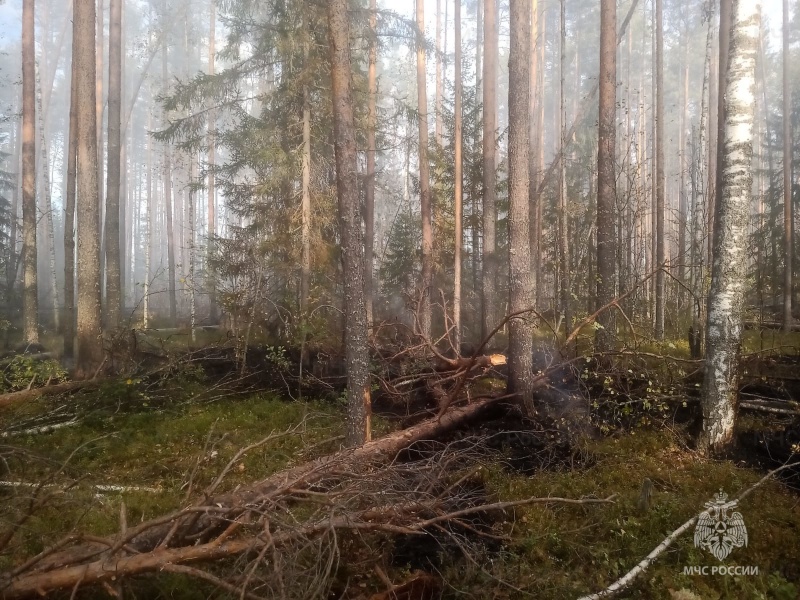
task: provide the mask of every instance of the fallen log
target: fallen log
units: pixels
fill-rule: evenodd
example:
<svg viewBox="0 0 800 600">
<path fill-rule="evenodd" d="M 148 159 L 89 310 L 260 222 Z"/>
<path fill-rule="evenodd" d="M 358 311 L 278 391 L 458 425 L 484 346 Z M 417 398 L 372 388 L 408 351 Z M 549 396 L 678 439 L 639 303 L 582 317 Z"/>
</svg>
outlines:
<svg viewBox="0 0 800 600">
<path fill-rule="evenodd" d="M 26 390 L 22 390 L 6 394 L 0 395 L 0 408 L 9 406 L 23 402 L 29 401 L 42 396 L 74 392 L 79 390 L 98 386 L 101 382 L 95 378 L 89 380 L 73 381 Z"/>
<path fill-rule="evenodd" d="M 36 563 L 35 572 L 47 571 L 64 565 L 83 562 L 110 548 L 125 546 L 138 553 L 148 553 L 167 544 L 175 545 L 204 532 L 213 532 L 223 529 L 238 518 L 248 507 L 291 490 L 307 489 L 334 471 L 356 473 L 367 465 L 385 464 L 393 460 L 402 451 L 420 441 L 434 439 L 479 417 L 499 401 L 510 396 L 497 396 L 483 399 L 465 406 L 454 408 L 439 417 L 429 419 L 407 429 L 395 432 L 356 448 L 349 448 L 276 473 L 253 485 L 238 489 L 234 492 L 203 499 L 202 506 L 195 506 L 144 522 L 127 530 L 123 539 L 114 537 L 51 553 Z"/>
<path fill-rule="evenodd" d="M 94 584 L 110 584 L 124 577 L 148 572 L 176 570 L 211 581 L 230 591 L 241 592 L 241 597 L 260 597 L 247 591 L 250 575 L 231 584 L 197 568 L 179 566 L 244 554 L 254 561 L 247 571 L 252 575 L 267 552 L 280 553 L 286 564 L 292 565 L 292 550 L 301 547 L 304 552 L 313 541 L 321 551 L 330 551 L 330 532 L 358 532 L 358 540 L 370 533 L 424 535 L 432 528 L 489 511 L 503 512 L 535 503 L 588 505 L 613 502 L 615 497 L 578 499 L 547 497 L 481 504 L 459 504 L 448 501 L 445 492 L 435 492 L 429 484 L 444 484 L 444 491 L 459 490 L 463 478 L 447 483 L 452 464 L 460 464 L 470 473 L 475 467 L 464 467 L 461 450 L 445 444 L 444 456 L 459 457 L 457 463 L 442 459 L 420 466 L 391 461 L 398 453 L 415 442 L 425 440 L 478 416 L 502 398 L 497 397 L 453 410 L 442 416 L 370 443 L 361 448 L 344 451 L 280 472 L 245 490 L 204 499 L 198 504 L 127 530 L 123 516 L 119 534 L 105 538 L 72 536 L 0 576 L 0 598 L 24 598 Z M 299 500 L 318 507 L 307 521 L 298 521 L 293 508 Z M 407 477 L 414 474 L 403 487 L 402 472 Z M 73 543 L 81 545 L 62 550 Z"/>
<path fill-rule="evenodd" d="M 745 330 L 783 330 L 787 329 L 786 325 L 784 323 L 775 321 L 767 321 L 747 320 L 743 323 Z M 800 331 L 800 323 L 792 323 L 788 325 L 788 330 L 792 332 L 796 332 Z"/>
</svg>

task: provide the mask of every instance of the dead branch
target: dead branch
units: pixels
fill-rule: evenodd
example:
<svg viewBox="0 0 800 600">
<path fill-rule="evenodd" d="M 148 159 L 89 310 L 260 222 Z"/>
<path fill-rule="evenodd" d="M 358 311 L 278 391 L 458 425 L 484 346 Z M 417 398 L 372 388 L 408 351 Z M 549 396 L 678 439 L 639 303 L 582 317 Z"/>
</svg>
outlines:
<svg viewBox="0 0 800 600">
<path fill-rule="evenodd" d="M 41 396 L 75 392 L 82 389 L 97 387 L 102 381 L 98 379 L 90 379 L 92 380 L 73 381 L 37 388 L 28 389 L 1 395 L 0 396 L 0 408 L 32 400 Z"/>
<path fill-rule="evenodd" d="M 199 536 L 210 536 L 223 530 L 243 513 L 273 504 L 290 490 L 307 489 L 325 479 L 342 473 L 357 474 L 392 461 L 402 450 L 421 440 L 430 440 L 479 416 L 496 402 L 498 398 L 488 398 L 479 402 L 450 411 L 439 419 L 430 419 L 410 428 L 370 442 L 359 448 L 347 449 L 277 473 L 258 483 L 233 492 L 206 499 L 203 505 L 196 505 L 128 528 L 124 536 L 114 536 L 113 543 L 117 548 L 127 543 L 141 553 L 150 553 L 169 536 L 174 546 L 190 539 L 197 541 Z M 28 570 L 45 571 L 63 569 L 65 565 L 85 562 L 101 554 L 105 550 L 96 544 L 83 544 L 43 555 L 36 564 L 27 566 Z M 160 564 L 158 557 L 153 564 Z M 137 568 L 140 563 L 131 563 Z"/>
<path fill-rule="evenodd" d="M 441 449 L 422 453 L 422 459 L 413 463 L 402 462 L 362 464 L 359 470 L 338 470 L 317 480 L 314 490 L 290 488 L 262 497 L 242 509 L 247 519 L 230 521 L 223 507 L 212 504 L 193 507 L 192 514 L 213 513 L 224 528 L 206 537 L 183 537 L 184 544 L 141 552 L 126 541 L 126 526 L 122 526 L 118 535 L 111 538 L 69 538 L 58 543 L 59 548 L 76 541 L 91 541 L 91 554 L 71 554 L 72 559 L 66 563 L 67 553 L 55 562 L 55 552 L 44 562 L 44 552 L 0 580 L 0 597 L 21 598 L 88 585 L 107 585 L 129 576 L 165 570 L 197 577 L 245 598 L 304 597 L 310 588 L 325 593 L 336 571 L 340 539 L 345 536 L 364 544 L 387 535 L 435 535 L 457 535 L 440 525 L 450 522 L 456 529 L 460 518 L 537 503 L 594 504 L 612 502 L 614 497 L 604 499 L 534 498 L 505 502 L 489 502 L 462 487 L 462 482 L 476 473 L 475 462 L 488 451 L 479 440 L 472 443 L 448 444 Z M 243 578 L 224 579 L 197 568 L 196 564 L 235 556 L 252 561 Z M 308 519 L 298 520 L 293 509 L 305 501 L 303 513 L 309 512 Z M 171 519 L 180 520 L 189 511 L 181 511 Z M 454 473 L 465 473 L 448 484 Z M 463 551 L 468 551 L 462 538 L 459 543 Z M 286 590 L 295 585 L 294 595 Z M 277 595 L 278 587 L 287 593 Z"/>
</svg>

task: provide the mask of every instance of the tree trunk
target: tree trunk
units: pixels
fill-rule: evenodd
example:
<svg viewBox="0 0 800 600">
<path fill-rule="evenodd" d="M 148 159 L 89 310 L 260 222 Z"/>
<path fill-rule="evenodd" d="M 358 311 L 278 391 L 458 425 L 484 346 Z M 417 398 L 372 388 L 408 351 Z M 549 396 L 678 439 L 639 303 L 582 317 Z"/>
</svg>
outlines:
<svg viewBox="0 0 800 600">
<path fill-rule="evenodd" d="M 472 319 L 473 336 L 481 335 L 484 328 L 483 303 L 481 260 L 481 233 L 479 229 L 479 205 L 482 201 L 478 183 L 471 177 L 472 183 L 470 187 L 471 221 L 471 248 L 472 292 L 476 304 L 480 304 L 480 310 L 477 319 Z M 476 12 L 475 16 L 476 22 L 475 53 L 475 99 L 482 98 L 482 83 L 483 69 L 482 65 L 483 33 L 483 0 L 477 0 L 475 4 Z M 482 129 L 477 127 L 475 143 L 482 143 Z"/>
<path fill-rule="evenodd" d="M 738 369 L 746 285 L 747 245 L 747 230 L 752 192 L 752 148 L 755 95 L 755 64 L 760 26 L 760 12 L 757 0 L 733 0 L 733 22 L 731 32 L 729 62 L 725 100 L 725 129 L 722 183 L 716 220 L 705 360 L 706 364 L 702 405 L 704 419 L 701 446 L 708 453 L 719 453 L 732 446 L 736 412 Z"/>
<path fill-rule="evenodd" d="M 152 252 L 153 229 L 155 225 L 154 218 L 154 210 L 152 176 L 152 149 L 153 141 L 152 137 L 147 136 L 146 181 L 147 203 L 146 201 L 147 220 L 147 224 L 145 240 L 145 271 L 143 293 L 143 326 L 145 330 L 149 327 L 150 317 L 150 292 Z M 152 113 L 148 112 L 148 121 L 147 123 L 148 131 L 152 131 Z"/>
<path fill-rule="evenodd" d="M 50 283 L 52 314 L 52 322 L 56 330 L 60 330 L 59 305 L 56 266 L 54 226 L 53 215 L 52 190 L 50 171 L 51 166 L 50 157 L 43 105 L 41 83 L 41 69 L 36 68 L 36 82 L 38 90 L 36 97 L 37 102 L 36 113 L 39 129 L 40 151 L 40 166 L 37 170 L 41 173 L 42 193 L 42 200 L 38 203 L 44 219 L 44 232 L 50 269 Z M 46 66 L 46 61 L 42 61 Z"/>
<path fill-rule="evenodd" d="M 463 155 L 462 110 L 462 60 L 461 37 L 461 0 L 454 0 L 454 42 L 455 46 L 454 101 L 454 207 L 455 214 L 454 253 L 453 327 L 454 333 L 454 345 L 458 351 L 461 344 L 461 312 L 462 290 L 462 257 L 463 235 Z"/>
<path fill-rule="evenodd" d="M 508 156 L 509 172 L 509 281 L 510 301 L 509 312 L 514 313 L 531 308 L 533 303 L 533 284 L 531 276 L 530 243 L 529 152 L 530 120 L 530 29 L 531 11 L 530 0 L 511 0 L 510 9 L 509 102 Z M 533 381 L 532 320 L 525 313 L 519 318 L 511 319 L 509 330 L 509 368 L 508 393 L 515 393 L 528 416 L 534 416 L 536 412 L 533 400 Z"/>
<path fill-rule="evenodd" d="M 432 209 L 430 182 L 430 167 L 428 157 L 428 129 L 426 79 L 426 64 L 424 42 L 425 23 L 424 18 L 424 0 L 417 0 L 416 12 L 417 34 L 416 54 L 417 62 L 418 117 L 419 139 L 419 178 L 422 230 L 422 268 L 419 295 L 419 334 L 430 340 L 431 324 L 431 305 L 430 300 L 433 275 L 433 254 Z"/>
<path fill-rule="evenodd" d="M 679 206 L 677 223 L 678 227 L 678 281 L 685 284 L 686 278 L 685 268 L 687 255 L 686 250 L 687 207 L 686 172 L 690 167 L 686 158 L 687 143 L 686 138 L 686 127 L 689 99 L 689 78 L 688 43 L 684 42 L 684 48 L 682 74 L 680 113 L 679 150 L 680 183 L 679 196 Z M 679 300 L 678 306 L 682 308 L 686 290 L 682 287 L 678 287 L 677 291 Z"/>
<path fill-rule="evenodd" d="M 435 60 L 436 72 L 435 83 L 436 87 L 435 92 L 435 140 L 438 147 L 441 148 L 443 144 L 443 94 L 444 90 L 443 81 L 443 52 L 447 52 L 442 46 L 442 30 L 441 7 L 441 0 L 436 0 L 436 55 Z M 446 22 L 444 26 L 446 29 Z"/>
<path fill-rule="evenodd" d="M 177 319 L 176 277 L 175 254 L 175 239 L 173 223 L 172 188 L 172 170 L 171 153 L 169 144 L 165 142 L 163 147 L 164 157 L 162 181 L 164 192 L 164 208 L 166 220 L 166 237 L 168 264 L 168 295 L 170 323 L 175 326 Z M 162 52 L 162 84 L 166 89 L 168 82 L 168 46 L 166 36 L 163 41 Z M 162 14 L 166 16 L 166 0 L 162 4 Z M 167 125 L 166 113 L 163 117 L 163 126 Z"/>
<path fill-rule="evenodd" d="M 187 278 L 189 290 L 190 338 L 192 344 L 196 343 L 196 306 L 195 283 L 194 275 L 195 273 L 195 231 L 196 227 L 195 220 L 195 196 L 193 188 L 190 186 L 187 191 L 188 209 L 188 233 L 189 237 L 188 242 L 188 278 Z M 193 182 L 196 178 L 196 161 L 193 153 L 188 157 L 191 162 L 190 167 L 190 181 Z"/>
<path fill-rule="evenodd" d="M 365 297 L 367 317 L 367 322 L 370 327 L 374 320 L 373 309 L 374 229 L 374 210 L 376 166 L 377 90 L 377 9 L 376 0 L 370 0 L 370 11 L 369 20 L 370 34 L 368 80 L 369 95 L 368 102 L 367 149 L 367 164 L 364 219 L 365 223 L 365 241 L 364 245 L 365 261 Z"/>
<path fill-rule="evenodd" d="M 783 192 L 784 214 L 784 272 L 783 295 L 783 320 L 786 332 L 790 331 L 793 320 L 792 310 L 793 254 L 794 243 L 793 236 L 792 172 L 792 139 L 791 94 L 789 84 L 791 76 L 789 72 L 789 56 L 790 50 L 789 29 L 790 25 L 788 0 L 782 0 L 783 22 L 782 53 L 783 129 Z"/>
<path fill-rule="evenodd" d="M 656 148 L 656 205 L 655 209 L 656 227 L 656 245 L 655 268 L 658 269 L 656 276 L 655 303 L 655 336 L 657 340 L 664 340 L 665 298 L 665 287 L 666 275 L 664 271 L 665 265 L 665 186 L 664 163 L 664 148 L 666 140 L 664 134 L 664 123 L 665 119 L 664 106 L 663 47 L 663 0 L 656 0 L 656 108 L 655 112 L 656 124 L 655 144 Z"/>
<path fill-rule="evenodd" d="M 105 0 L 96 0 L 95 20 L 96 34 L 95 41 L 96 45 L 95 58 L 96 91 L 95 100 L 95 107 L 98 154 L 99 168 L 103 169 L 102 160 L 102 132 L 103 114 L 105 109 L 103 100 L 104 78 L 103 80 L 104 66 L 104 4 Z M 98 172 L 98 182 L 100 186 L 103 179 L 102 170 Z M 102 193 L 99 198 L 102 202 Z"/>
<path fill-rule="evenodd" d="M 109 8 L 108 113 L 108 156 L 106 202 L 104 235 L 105 239 L 106 313 L 106 327 L 112 331 L 116 330 L 120 324 L 122 301 L 121 293 L 122 285 L 122 273 L 120 255 L 120 193 L 121 149 L 121 92 L 122 88 L 121 75 L 122 53 L 121 40 L 122 0 L 110 0 Z"/>
<path fill-rule="evenodd" d="M 530 193 L 535 193 L 538 200 L 535 205 L 535 213 L 532 217 L 535 229 L 536 244 L 532 250 L 535 254 L 535 271 L 534 275 L 535 297 L 535 306 L 541 309 L 544 305 L 544 286 L 542 248 L 542 242 L 543 220 L 542 216 L 543 206 L 540 183 L 544 172 L 545 122 L 545 103 L 544 99 L 545 77 L 545 52 L 547 44 L 546 26 L 547 24 L 546 11 L 543 6 L 540 19 L 541 29 L 538 56 L 538 77 L 536 98 L 538 102 L 537 137 L 538 173 L 535 179 L 530 180 L 536 183 L 536 190 L 532 189 Z"/>
<path fill-rule="evenodd" d="M 78 111 L 77 118 L 78 141 L 77 154 L 77 294 L 77 373 L 79 377 L 92 376 L 102 361 L 103 351 L 100 341 L 101 327 L 100 229 L 99 224 L 97 123 L 96 116 L 95 29 L 96 20 L 94 0 L 76 0 L 74 5 L 73 58 L 76 62 Z"/>
<path fill-rule="evenodd" d="M 560 29 L 559 48 L 560 64 L 559 75 L 560 79 L 559 88 L 559 132 L 560 137 L 559 152 L 559 170 L 558 235 L 559 304 L 564 323 L 565 337 L 570 333 L 572 317 L 570 302 L 571 288 L 571 282 L 570 255 L 567 234 L 569 227 L 567 205 L 566 157 L 565 150 L 567 143 L 565 97 L 564 91 L 566 55 L 565 51 L 566 37 L 565 0 L 560 0 Z"/>
<path fill-rule="evenodd" d="M 615 293 L 615 270 L 617 250 L 614 227 L 615 217 L 614 210 L 616 199 L 616 171 L 614 162 L 616 147 L 616 0 L 601 0 L 599 115 L 598 142 L 598 159 L 597 163 L 598 179 L 596 217 L 596 261 L 597 269 L 596 294 L 596 309 L 612 301 Z M 615 337 L 615 311 L 611 309 L 600 313 L 597 319 L 598 327 L 595 338 L 597 349 L 602 352 L 613 349 Z"/>
<path fill-rule="evenodd" d="M 75 328 L 75 214 L 78 140 L 77 121 L 78 98 L 77 93 L 77 62 L 73 59 L 71 68 L 70 83 L 69 126 L 66 158 L 66 165 L 64 241 L 64 285 L 65 289 L 64 298 L 65 303 L 63 336 L 64 340 L 64 359 L 71 360 L 74 356 Z"/>
<path fill-rule="evenodd" d="M 529 252 L 531 264 L 531 270 L 532 286 L 535 291 L 538 287 L 538 265 L 540 261 L 539 253 L 540 239 L 540 227 L 537 217 L 538 205 L 540 200 L 540 196 L 537 191 L 537 182 L 539 163 L 539 154 L 541 150 L 539 143 L 539 130 L 542 125 L 538 118 L 541 101 L 538 97 L 538 84 L 539 64 L 538 57 L 539 13 L 538 0 L 530 0 L 531 30 L 529 37 L 529 51 L 528 58 L 531 68 L 529 94 L 529 165 L 528 169 L 529 191 Z M 533 305 L 538 307 L 538 296 L 534 291 Z"/>
<path fill-rule="evenodd" d="M 716 153 L 713 162 L 714 169 L 711 173 L 715 179 L 714 192 L 709 194 L 707 237 L 707 265 L 713 265 L 713 249 L 716 244 L 715 237 L 718 230 L 715 225 L 723 182 L 723 174 L 725 170 L 725 163 L 724 142 L 726 122 L 725 92 L 729 60 L 730 40 L 732 24 L 732 0 L 720 0 L 719 47 L 716 96 L 717 103 L 716 118 L 717 127 L 716 136 Z"/>
<path fill-rule="evenodd" d="M 214 252 L 216 233 L 216 187 L 215 183 L 216 149 L 215 137 L 216 133 L 216 111 L 213 109 L 209 111 L 208 160 L 207 237 L 207 254 L 208 258 L 206 262 L 207 281 L 209 296 L 209 322 L 215 324 L 218 320 L 218 312 L 216 296 L 216 284 L 211 262 Z M 210 23 L 208 69 L 211 76 L 215 75 L 216 33 L 216 0 L 210 0 Z"/>
<path fill-rule="evenodd" d="M 697 355 L 702 348 L 706 305 L 704 298 L 706 287 L 706 254 L 703 242 L 705 231 L 705 222 L 704 215 L 709 206 L 709 198 L 707 149 L 708 130 L 710 121 L 707 116 L 707 108 L 710 104 L 710 89 L 712 45 L 714 28 L 709 21 L 707 33 L 703 81 L 701 96 L 700 124 L 698 130 L 698 148 L 692 164 L 697 166 L 695 193 L 693 193 L 692 232 L 692 246 L 691 261 L 693 273 L 692 289 L 693 293 L 692 328 L 694 334 L 700 338 L 695 344 L 695 352 Z"/>
<path fill-rule="evenodd" d="M 483 255 L 482 282 L 482 339 L 492 330 L 497 320 L 497 297 L 496 290 L 498 263 L 496 255 L 496 222 L 497 218 L 496 197 L 496 145 L 497 111 L 496 99 L 497 91 L 498 37 L 496 0 L 484 0 L 484 47 L 483 82 Z"/>
<path fill-rule="evenodd" d="M 39 343 L 38 322 L 37 246 L 36 166 L 35 131 L 35 52 L 34 29 L 34 0 L 23 0 L 22 53 L 22 191 L 23 237 L 22 259 L 23 267 L 23 330 L 24 340 L 28 343 Z"/>
<path fill-rule="evenodd" d="M 331 0 L 328 5 L 334 132 L 339 213 L 343 254 L 346 359 L 348 378 L 348 411 L 346 441 L 347 446 L 357 446 L 371 440 L 371 405 L 366 313 L 364 302 L 364 271 L 361 218 L 357 179 L 357 160 L 353 111 L 349 24 L 347 10 L 347 0 Z"/>
<path fill-rule="evenodd" d="M 307 334 L 306 328 L 311 270 L 311 115 L 309 84 L 305 83 L 303 88 L 302 131 L 303 139 L 302 172 L 301 192 L 302 196 L 301 205 L 301 266 L 299 310 L 301 322 L 301 339 L 300 376 L 302 380 L 302 369 L 306 362 L 306 351 L 305 347 Z M 309 53 L 310 41 L 307 33 L 303 43 L 304 68 L 309 70 Z M 307 20 L 304 29 L 308 28 Z"/>
</svg>

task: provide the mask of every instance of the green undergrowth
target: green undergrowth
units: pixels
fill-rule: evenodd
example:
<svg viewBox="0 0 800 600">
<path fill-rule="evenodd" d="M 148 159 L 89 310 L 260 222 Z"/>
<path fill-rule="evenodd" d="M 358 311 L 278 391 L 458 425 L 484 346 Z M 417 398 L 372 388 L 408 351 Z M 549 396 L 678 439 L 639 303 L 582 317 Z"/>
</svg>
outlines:
<svg viewBox="0 0 800 600">
<path fill-rule="evenodd" d="M 80 407 L 78 424 L 44 433 L 11 436 L 0 440 L 0 481 L 48 484 L 37 495 L 46 499 L 15 536 L 14 546 L 0 561 L 0 570 L 11 560 L 17 560 L 38 551 L 73 530 L 103 536 L 119 529 L 120 501 L 124 499 L 128 524 L 134 524 L 186 505 L 190 484 L 193 498 L 203 493 L 242 448 L 274 435 L 274 439 L 250 450 L 232 464 L 217 492 L 229 491 L 238 485 L 253 482 L 283 468 L 335 450 L 341 445 L 344 428 L 344 410 L 334 403 L 286 401 L 270 394 L 259 394 L 243 399 L 230 398 L 210 403 L 183 403 L 181 388 L 172 388 L 173 404 L 161 400 L 156 407 L 132 391 L 125 404 L 113 394 L 125 394 L 124 387 L 135 388 L 139 383 L 130 380 L 106 385 L 95 392 L 64 399 L 40 399 L 0 413 L 0 432 L 23 419 L 31 423 L 70 402 Z M 0 486 L 0 504 L 11 508 L 0 512 L 0 530 L 25 512 L 33 488 Z M 125 491 L 97 490 L 97 485 L 126 486 Z"/>
<path fill-rule="evenodd" d="M 122 380 L 96 391 L 64 399 L 40 399 L 0 413 L 0 432 L 19 419 L 33 420 L 67 403 L 83 407 L 78 425 L 46 433 L 0 439 L 0 480 L 56 483 L 42 492 L 48 499 L 23 525 L 0 560 L 1 572 L 73 531 L 105 536 L 119 530 L 121 501 L 129 526 L 186 505 L 189 480 L 196 498 L 228 464 L 238 450 L 276 432 L 297 428 L 295 432 L 273 440 L 235 461 L 219 492 L 259 479 L 283 468 L 338 449 L 344 429 L 344 406 L 334 402 L 288 402 L 268 393 L 203 403 L 185 401 L 194 395 L 183 382 L 169 388 L 172 401 L 148 397 L 141 382 Z M 602 589 L 627 572 L 722 489 L 734 498 L 764 474 L 726 461 L 707 461 L 686 448 L 678 434 L 641 428 L 581 444 L 572 450 L 578 460 L 527 476 L 491 461 L 480 473 L 490 501 L 518 500 L 531 497 L 604 498 L 615 494 L 615 503 L 587 505 L 539 504 L 509 510 L 495 532 L 507 537 L 507 541 L 487 543 L 485 554 L 466 560 L 457 552 L 445 553 L 438 568 L 447 577 L 444 598 L 527 598 L 565 600 Z M 748 546 L 735 549 L 723 564 L 758 567 L 758 576 L 684 575 L 684 568 L 720 565 L 712 555 L 694 547 L 692 529 L 682 536 L 620 597 L 693 600 L 755 598 L 786 600 L 800 594 L 800 496 L 773 480 L 749 496 L 739 507 L 749 532 Z M 137 597 L 188 599 L 228 596 L 218 590 L 180 575 L 160 574 L 139 578 L 134 585 Z M 23 513 L 31 489 L 0 488 L 0 530 Z M 360 574 L 361 558 L 343 551 L 341 565 L 376 592 L 382 585 L 370 567 Z M 644 477 L 653 481 L 655 490 L 650 509 L 642 515 L 635 508 Z M 389 576 L 397 583 L 408 576 L 408 567 L 386 565 Z M 139 486 L 149 490 L 97 491 L 96 484 Z M 376 436 L 392 427 L 378 418 Z M 354 592 L 346 598 L 367 597 Z"/>
<path fill-rule="evenodd" d="M 516 509 L 504 524 L 505 533 L 516 541 L 507 545 L 501 557 L 483 562 L 485 572 L 461 565 L 457 576 L 465 580 L 464 589 L 482 589 L 484 594 L 471 597 L 566 599 L 601 590 L 634 567 L 677 528 L 702 509 L 722 489 L 733 499 L 764 475 L 728 462 L 707 461 L 686 449 L 675 436 L 664 432 L 640 430 L 588 443 L 583 450 L 590 466 L 576 470 L 544 471 L 530 477 L 494 470 L 485 483 L 500 500 L 516 500 L 530 497 L 605 498 L 616 493 L 614 504 L 585 505 L 541 504 Z M 693 527 L 681 537 L 620 597 L 666 599 L 776 598 L 780 600 L 800 597 L 800 497 L 780 483 L 771 480 L 745 499 L 739 507 L 749 533 L 748 547 L 736 548 L 722 564 L 707 551 L 693 547 Z M 684 567 L 757 566 L 758 576 L 684 575 Z M 636 508 L 643 479 L 648 478 L 655 484 L 650 510 L 641 515 Z"/>
</svg>

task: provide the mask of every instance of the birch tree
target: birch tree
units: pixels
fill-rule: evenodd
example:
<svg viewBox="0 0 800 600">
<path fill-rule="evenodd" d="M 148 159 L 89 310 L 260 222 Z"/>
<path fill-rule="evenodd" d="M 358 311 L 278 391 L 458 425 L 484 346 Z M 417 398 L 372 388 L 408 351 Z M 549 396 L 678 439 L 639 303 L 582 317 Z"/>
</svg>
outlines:
<svg viewBox="0 0 800 600">
<path fill-rule="evenodd" d="M 758 0 L 734 0 L 732 8 L 733 20 L 731 31 L 725 95 L 725 123 L 722 161 L 723 169 L 716 216 L 705 356 L 706 367 L 702 402 L 703 416 L 702 448 L 708 453 L 720 453 L 732 445 L 735 421 L 738 377 L 738 361 L 742 334 L 746 281 L 748 220 L 751 201 L 754 109 L 755 103 L 755 66 L 760 27 L 760 5 Z"/>
</svg>

